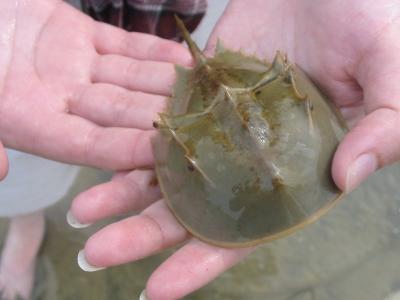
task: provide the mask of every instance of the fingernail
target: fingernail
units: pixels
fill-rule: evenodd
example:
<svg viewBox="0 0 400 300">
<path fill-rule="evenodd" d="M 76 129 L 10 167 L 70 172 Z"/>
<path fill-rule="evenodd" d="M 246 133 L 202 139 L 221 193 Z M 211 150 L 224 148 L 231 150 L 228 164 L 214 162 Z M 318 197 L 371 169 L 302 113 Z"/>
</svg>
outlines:
<svg viewBox="0 0 400 300">
<path fill-rule="evenodd" d="M 90 272 L 98 271 L 106 268 L 104 267 L 96 267 L 89 264 L 86 259 L 85 255 L 84 250 L 80 250 L 77 257 L 77 261 L 79 266 L 83 271 Z"/>
<path fill-rule="evenodd" d="M 140 295 L 139 300 L 147 300 L 146 291 L 147 290 L 143 290 Z"/>
<path fill-rule="evenodd" d="M 354 189 L 371 174 L 377 170 L 378 164 L 377 159 L 375 155 L 370 153 L 366 153 L 359 156 L 350 166 L 347 173 L 346 182 L 346 194 Z"/>
<path fill-rule="evenodd" d="M 68 224 L 72 227 L 78 229 L 85 228 L 91 225 L 90 223 L 86 224 L 83 224 L 78 221 L 77 220 L 73 215 L 71 211 L 69 210 L 66 215 L 66 219 Z"/>
</svg>

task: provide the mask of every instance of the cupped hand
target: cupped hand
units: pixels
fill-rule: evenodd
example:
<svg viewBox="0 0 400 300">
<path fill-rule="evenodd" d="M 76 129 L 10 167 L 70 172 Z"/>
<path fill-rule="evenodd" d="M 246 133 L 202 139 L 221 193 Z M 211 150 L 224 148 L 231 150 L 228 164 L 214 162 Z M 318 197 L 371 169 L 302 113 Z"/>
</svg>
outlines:
<svg viewBox="0 0 400 300">
<path fill-rule="evenodd" d="M 289 60 L 298 64 L 317 82 L 339 108 L 352 128 L 340 145 L 334 157 L 332 175 L 337 185 L 344 191 L 349 192 L 359 185 L 365 178 L 377 169 L 400 159 L 400 86 L 397 82 L 400 78 L 400 5 L 398 1 L 390 1 L 378 2 L 370 0 L 348 1 L 344 0 L 322 1 L 302 0 L 298 1 L 260 0 L 252 0 L 251 4 L 241 0 L 232 1 L 225 18 L 221 19 L 210 42 L 211 48 L 216 42 L 216 37 L 220 37 L 227 47 L 241 48 L 248 52 L 271 59 L 277 50 L 283 50 L 288 54 Z"/>
<path fill-rule="evenodd" d="M 333 176 L 338 186 L 347 192 L 353 189 L 370 173 L 383 166 L 400 159 L 400 122 L 399 118 L 400 98 L 400 88 L 397 82 L 400 75 L 400 39 L 400 6 L 396 0 L 383 3 L 367 0 L 346 1 L 342 0 L 324 1 L 302 0 L 298 1 L 264 0 L 233 0 L 218 23 L 209 42 L 208 51 L 214 48 L 218 37 L 229 48 L 242 49 L 246 52 L 271 59 L 277 50 L 284 50 L 291 60 L 300 65 L 324 90 L 341 110 L 352 128 L 339 146 L 333 162 Z M 159 190 L 154 184 L 154 171 L 135 171 L 115 176 L 111 182 L 93 188 L 75 199 L 72 208 L 72 214 L 81 223 L 93 223 L 100 219 L 127 212 L 144 210 L 140 214 L 107 226 L 89 239 L 84 248 L 84 267 L 108 267 L 137 260 L 173 246 L 183 245 L 151 275 L 146 287 L 147 299 L 178 299 L 201 287 L 246 256 L 254 248 L 240 249 L 222 249 L 205 244 L 191 237 L 174 218 L 160 197 Z"/>
<path fill-rule="evenodd" d="M 191 62 L 191 57 L 182 45 L 145 34 L 129 33 L 111 26 L 96 22 L 62 1 L 50 0 L 14 1 L 0 1 L 0 140 L 5 146 L 61 161 L 76 164 L 88 165 L 112 170 L 131 169 L 136 167 L 151 166 L 153 161 L 149 140 L 153 132 L 149 130 L 158 110 L 162 110 L 174 79 L 174 64 L 187 64 Z M 5 156 L 0 153 L 0 176 L 5 173 Z"/>
</svg>

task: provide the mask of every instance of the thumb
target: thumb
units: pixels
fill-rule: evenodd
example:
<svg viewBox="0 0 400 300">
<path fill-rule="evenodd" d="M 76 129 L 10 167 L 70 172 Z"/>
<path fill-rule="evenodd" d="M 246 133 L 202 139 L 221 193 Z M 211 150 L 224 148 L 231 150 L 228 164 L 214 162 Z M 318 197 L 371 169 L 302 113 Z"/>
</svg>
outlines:
<svg viewBox="0 0 400 300">
<path fill-rule="evenodd" d="M 366 115 L 345 137 L 337 149 L 332 166 L 332 174 L 337 186 L 347 193 L 352 190 L 377 169 L 394 162 L 400 160 L 400 59 L 400 45 L 398 38 L 400 31 L 400 26 L 394 26 L 385 32 L 360 63 L 357 73 L 358 81 L 364 91 L 364 106 Z"/>
<path fill-rule="evenodd" d="M 7 174 L 8 170 L 8 161 L 6 153 L 4 148 L 0 140 L 0 180 L 4 179 Z"/>
<path fill-rule="evenodd" d="M 391 163 L 400 159 L 400 123 L 399 112 L 395 110 L 387 108 L 381 108 L 368 115 L 357 124 L 346 136 L 339 146 L 334 157 L 332 169 L 333 177 L 337 185 L 345 192 L 349 192 L 355 188 L 370 175 L 379 168 Z"/>
</svg>

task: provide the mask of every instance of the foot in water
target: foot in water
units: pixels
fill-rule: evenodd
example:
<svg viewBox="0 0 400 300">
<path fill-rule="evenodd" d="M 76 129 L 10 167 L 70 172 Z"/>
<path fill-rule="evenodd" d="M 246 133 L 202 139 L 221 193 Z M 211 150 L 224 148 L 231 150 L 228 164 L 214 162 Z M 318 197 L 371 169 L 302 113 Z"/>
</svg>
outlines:
<svg viewBox="0 0 400 300">
<path fill-rule="evenodd" d="M 31 214 L 12 218 L 10 224 L 2 253 L 0 265 L 0 298 L 5 300 L 24 299 L 29 299 L 32 291 L 34 279 L 36 261 L 37 255 L 41 245 L 44 236 L 45 224 L 43 212 L 38 212 Z"/>
</svg>

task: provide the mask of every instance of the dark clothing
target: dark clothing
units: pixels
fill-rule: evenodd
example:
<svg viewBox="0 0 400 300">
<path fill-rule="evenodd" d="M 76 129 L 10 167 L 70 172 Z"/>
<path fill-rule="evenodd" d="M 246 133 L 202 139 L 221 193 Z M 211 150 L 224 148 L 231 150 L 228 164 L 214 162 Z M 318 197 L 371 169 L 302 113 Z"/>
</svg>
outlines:
<svg viewBox="0 0 400 300">
<path fill-rule="evenodd" d="M 196 28 L 205 14 L 207 7 L 207 0 L 81 0 L 83 10 L 96 20 L 105 22 L 125 29 L 126 30 L 153 34 L 164 38 L 181 41 L 180 33 L 176 26 L 174 16 L 175 14 L 181 18 L 190 32 Z"/>
</svg>

